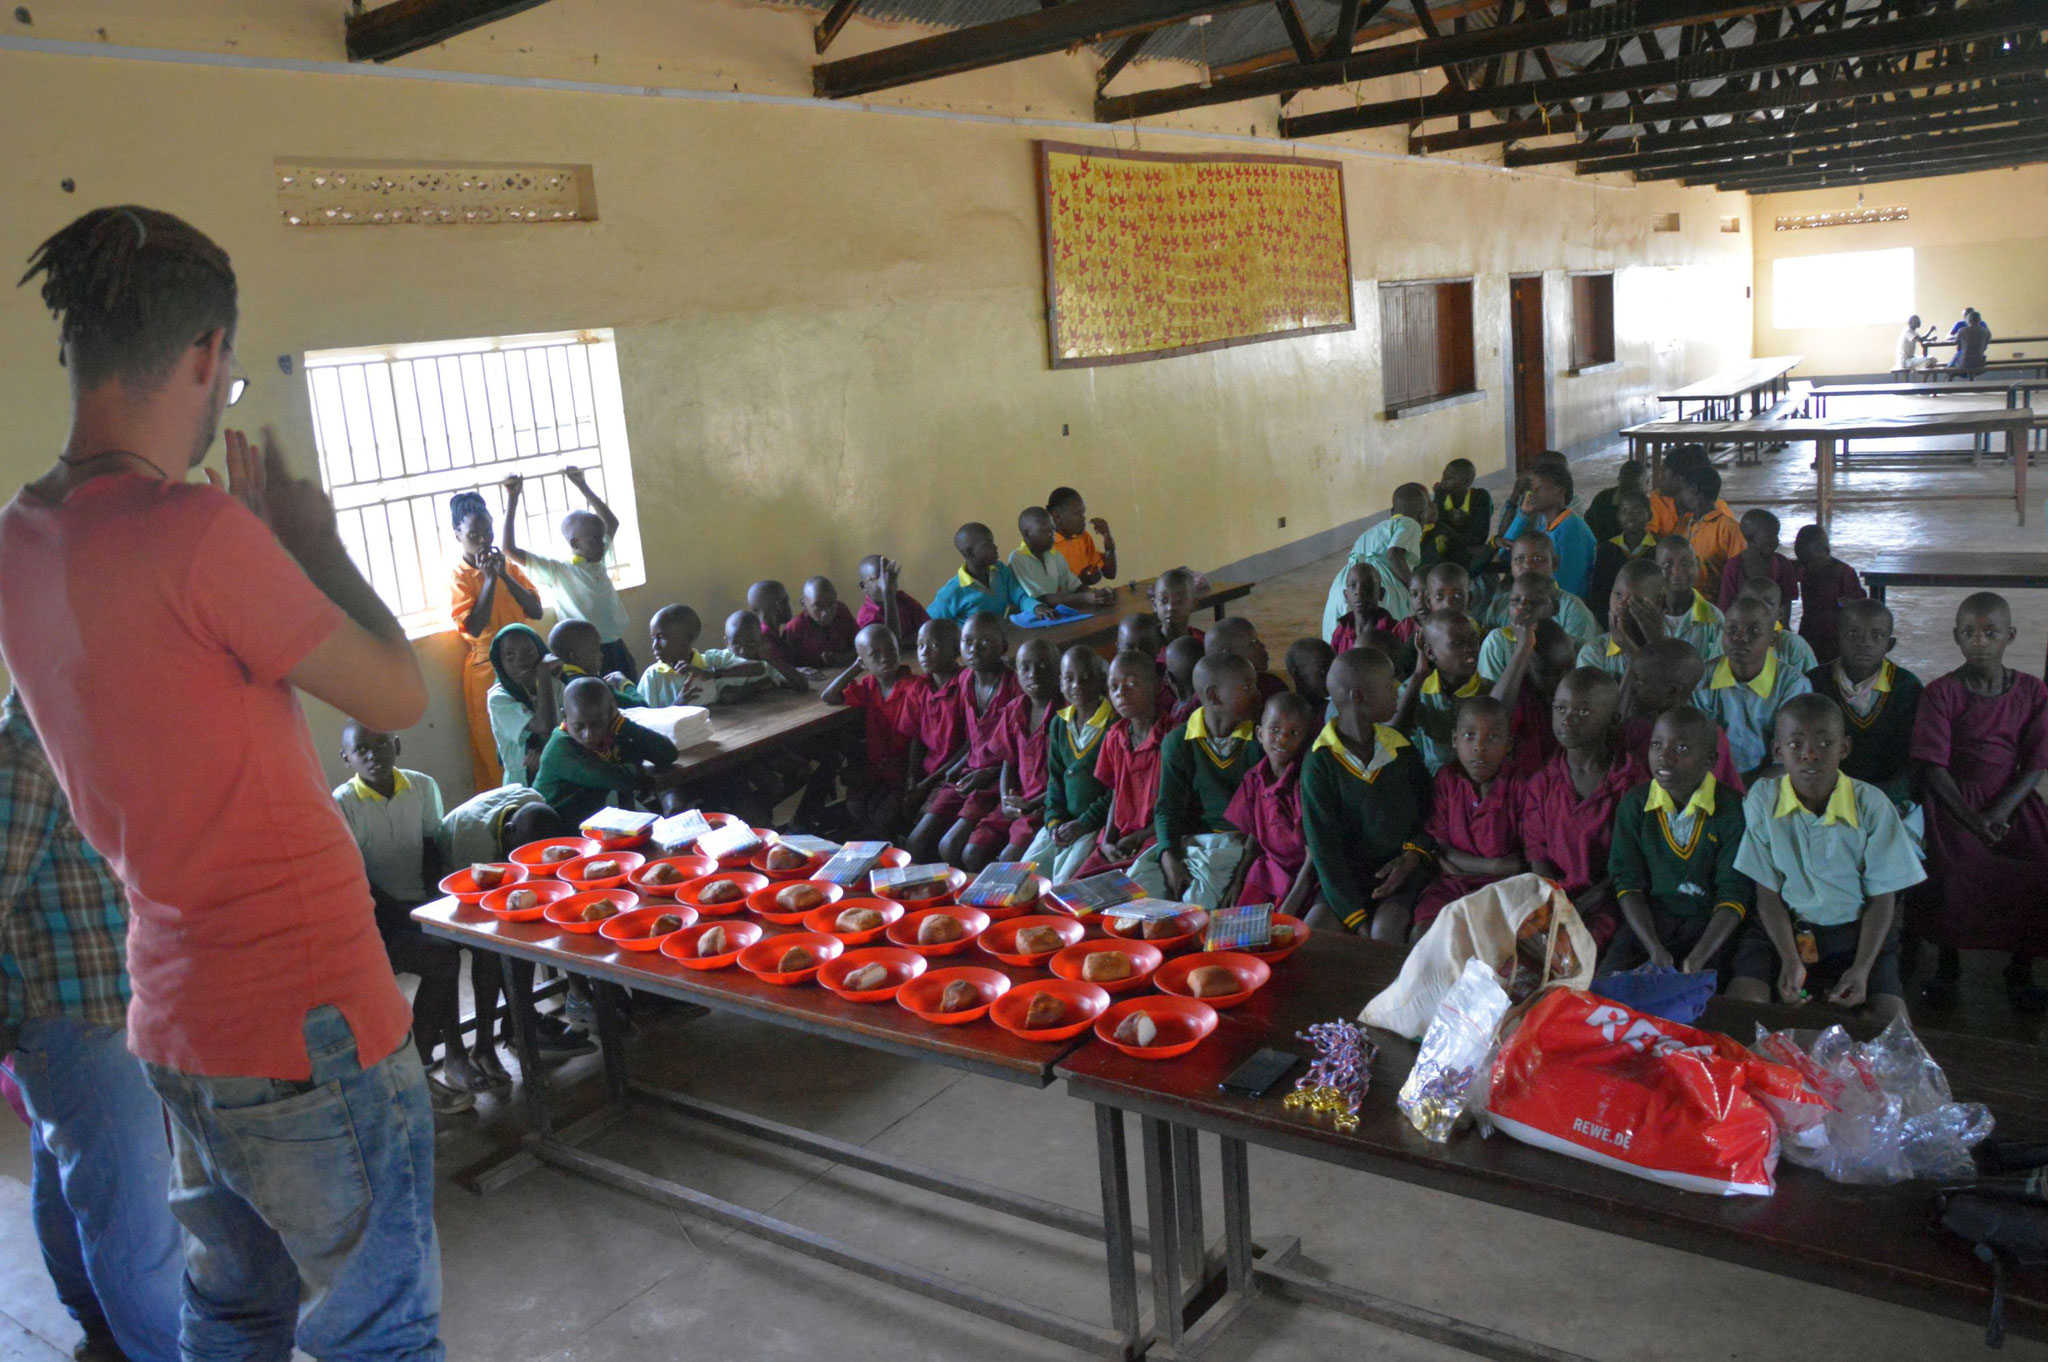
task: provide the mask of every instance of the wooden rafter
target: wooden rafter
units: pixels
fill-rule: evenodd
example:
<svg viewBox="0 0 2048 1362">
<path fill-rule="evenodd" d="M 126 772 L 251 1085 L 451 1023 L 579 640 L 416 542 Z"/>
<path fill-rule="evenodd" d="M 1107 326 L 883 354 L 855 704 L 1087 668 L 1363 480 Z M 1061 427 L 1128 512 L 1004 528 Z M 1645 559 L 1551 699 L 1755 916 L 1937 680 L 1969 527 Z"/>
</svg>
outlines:
<svg viewBox="0 0 2048 1362">
<path fill-rule="evenodd" d="M 348 15 L 345 25 L 346 52 L 349 60 L 384 62 L 430 47 L 461 34 L 533 8 L 547 0 L 392 0 L 385 4 Z"/>
</svg>

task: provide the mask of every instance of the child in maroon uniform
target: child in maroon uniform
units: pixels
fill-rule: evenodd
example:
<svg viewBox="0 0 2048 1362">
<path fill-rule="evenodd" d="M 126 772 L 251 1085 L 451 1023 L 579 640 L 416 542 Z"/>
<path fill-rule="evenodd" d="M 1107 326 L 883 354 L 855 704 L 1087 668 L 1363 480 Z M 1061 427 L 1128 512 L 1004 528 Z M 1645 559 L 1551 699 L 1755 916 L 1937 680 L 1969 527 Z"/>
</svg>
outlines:
<svg viewBox="0 0 2048 1362">
<path fill-rule="evenodd" d="M 1195 581 L 1194 574 L 1186 567 L 1176 567 L 1161 573 L 1154 582 L 1151 593 L 1151 601 L 1165 645 L 1184 637 L 1192 637 L 1198 644 L 1204 638 L 1203 631 L 1191 626 Z"/>
<path fill-rule="evenodd" d="M 1490 691 L 1509 709 L 1511 742 L 1510 775 L 1525 779 L 1543 768 L 1559 751 L 1551 711 L 1557 688 L 1573 668 L 1578 648 L 1577 641 L 1551 618 L 1519 627 L 1506 669 Z"/>
<path fill-rule="evenodd" d="M 1393 636 L 1397 623 L 1381 605 L 1381 588 L 1379 575 L 1371 563 L 1361 561 L 1352 563 L 1347 569 L 1343 589 L 1346 612 L 1339 620 L 1329 640 L 1334 655 L 1344 653 L 1369 641 L 1374 634 Z"/>
<path fill-rule="evenodd" d="M 1780 624 L 1789 618 L 1790 603 L 1798 597 L 1801 574 L 1799 564 L 1780 555 L 1781 526 L 1777 517 L 1767 510 L 1753 509 L 1741 516 L 1739 524 L 1746 548 L 1728 559 L 1723 568 L 1718 591 L 1718 604 L 1724 612 L 1744 591 L 1744 585 L 1750 577 L 1764 577 L 1777 584 L 1781 597 Z M 1682 592 L 1675 592 L 1674 606 L 1684 597 Z"/>
<path fill-rule="evenodd" d="M 2048 808 L 2039 791 L 2048 767 L 2048 690 L 2041 678 L 2007 668 L 2002 658 L 2016 635 L 2007 601 L 1993 592 L 1968 595 L 1957 609 L 1954 637 L 1965 661 L 1960 668 L 1927 684 L 1918 707 L 1910 752 L 1929 796 L 1926 841 L 1931 902 L 1927 934 L 1942 947 L 1941 974 L 1926 991 L 1930 1002 L 1952 1001 L 1958 948 L 2009 951 L 2013 957 L 2006 973 L 2009 997 L 2018 1010 L 2040 1011 L 2047 1000 L 2032 982 L 2032 958 L 2048 949 Z"/>
<path fill-rule="evenodd" d="M 894 837 L 902 815 L 910 738 L 904 731 L 904 716 L 914 697 L 909 670 L 901 664 L 895 637 L 884 624 L 865 626 L 855 638 L 857 661 L 833 680 L 820 697 L 827 705 L 843 705 L 864 711 L 864 762 L 847 772 L 846 808 L 859 835 L 887 840 Z"/>
<path fill-rule="evenodd" d="M 1414 911 L 1412 934 L 1419 936 L 1447 904 L 1502 878 L 1522 872 L 1519 783 L 1507 767 L 1513 744 L 1508 705 L 1489 694 L 1461 700 L 1454 716 L 1453 741 L 1457 758 L 1436 773 L 1425 829 L 1439 864 L 1439 872 L 1422 890 Z"/>
<path fill-rule="evenodd" d="M 909 783 L 905 799 L 905 811 L 919 810 L 942 782 L 950 776 L 965 754 L 957 708 L 949 702 L 953 683 L 961 673 L 959 624 L 949 619 L 931 619 L 918 631 L 917 658 L 920 673 L 907 679 L 910 695 L 899 718 L 909 742 L 906 758 Z"/>
<path fill-rule="evenodd" d="M 889 624 L 897 637 L 900 651 L 913 649 L 918 634 L 929 617 L 921 603 L 899 588 L 900 564 L 881 555 L 869 555 L 860 560 L 858 572 L 862 601 L 855 615 L 855 623 L 859 628 L 877 622 Z"/>
<path fill-rule="evenodd" d="M 1206 654 L 1204 639 L 1191 634 L 1174 640 L 1166 645 L 1162 655 L 1165 678 L 1156 703 L 1177 727 L 1202 704 L 1193 680 L 1194 669 Z"/>
<path fill-rule="evenodd" d="M 932 793 L 908 839 L 908 847 L 919 863 L 942 859 L 957 865 L 972 827 L 998 807 L 1000 797 L 996 787 L 1002 764 L 1002 751 L 997 741 L 1008 707 L 1023 696 L 1007 657 L 1007 640 L 1002 617 L 989 610 L 973 614 L 960 638 L 966 666 L 939 702 L 954 707 L 966 751 L 956 773 Z"/>
<path fill-rule="evenodd" d="M 1009 707 L 995 741 L 1003 756 L 998 785 L 999 806 L 968 830 L 962 858 L 963 868 L 975 873 L 994 860 L 1019 860 L 1042 824 L 1048 777 L 1050 724 L 1061 697 L 1060 657 L 1054 645 L 1044 638 L 1033 638 L 1020 645 L 1015 656 L 1015 670 L 1024 696 Z"/>
<path fill-rule="evenodd" d="M 853 615 L 839 598 L 832 582 L 822 575 L 806 580 L 802 590 L 802 611 L 789 620 L 781 632 L 785 653 L 794 665 L 802 667 L 835 667 L 847 665 L 854 658 L 854 638 L 857 628 Z"/>
<path fill-rule="evenodd" d="M 1817 524 L 1808 524 L 1796 533 L 1793 552 L 1799 566 L 1799 595 L 1803 603 L 1798 632 L 1812 647 L 1818 662 L 1823 665 L 1834 661 L 1838 653 L 1839 607 L 1848 601 L 1868 598 L 1856 570 L 1832 556 L 1828 532 Z"/>
<path fill-rule="evenodd" d="M 1432 611 L 1445 610 L 1470 615 L 1471 581 L 1469 571 L 1455 562 L 1440 562 L 1425 571 L 1418 569 L 1418 588 L 1413 595 L 1418 607 L 1416 613 L 1398 623 L 1392 633 L 1399 642 L 1412 647 L 1415 634 L 1423 617 Z"/>
<path fill-rule="evenodd" d="M 1118 717 L 1101 741 L 1096 767 L 1097 780 L 1111 792 L 1111 803 L 1094 850 L 1075 873 L 1078 878 L 1129 864 L 1154 841 L 1153 815 L 1158 793 L 1162 740 L 1176 726 L 1157 709 L 1158 673 L 1151 656 L 1127 650 L 1118 654 L 1109 668 L 1109 700 Z"/>
<path fill-rule="evenodd" d="M 1262 702 L 1287 689 L 1286 683 L 1270 671 L 1270 656 L 1250 619 L 1240 616 L 1230 616 L 1216 622 L 1204 638 L 1204 654 L 1208 656 L 1227 654 L 1240 657 L 1252 664 Z"/>
<path fill-rule="evenodd" d="M 1567 675 L 1557 689 L 1552 711 L 1555 737 L 1561 750 L 1524 785 L 1519 808 L 1525 851 L 1533 871 L 1561 884 L 1598 944 L 1604 947 L 1620 923 L 1608 866 L 1615 812 L 1624 793 L 1648 779 L 1647 769 L 1619 746 L 1618 720 L 1620 687 L 1613 675 L 1583 666 Z"/>
<path fill-rule="evenodd" d="M 1300 763 L 1311 738 L 1321 728 L 1321 712 L 1300 696 L 1284 690 L 1265 701 L 1258 736 L 1266 758 L 1245 775 L 1225 814 L 1226 820 L 1247 836 L 1246 866 L 1238 904 L 1273 904 L 1277 910 L 1300 916 L 1312 891 L 1313 873 L 1309 868 L 1300 804 Z"/>
<path fill-rule="evenodd" d="M 1288 678 L 1294 692 L 1309 702 L 1314 713 L 1319 717 L 1324 715 L 1329 703 L 1327 675 L 1337 653 L 1330 644 L 1313 637 L 1304 637 L 1290 645 L 1285 656 Z"/>
</svg>

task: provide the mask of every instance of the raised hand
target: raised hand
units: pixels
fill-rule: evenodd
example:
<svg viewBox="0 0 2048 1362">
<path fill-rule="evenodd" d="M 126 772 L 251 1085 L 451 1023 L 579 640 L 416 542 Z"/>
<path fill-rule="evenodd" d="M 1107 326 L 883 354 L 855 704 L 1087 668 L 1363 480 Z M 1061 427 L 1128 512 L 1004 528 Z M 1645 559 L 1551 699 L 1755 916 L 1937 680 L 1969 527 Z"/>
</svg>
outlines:
<svg viewBox="0 0 2048 1362">
<path fill-rule="evenodd" d="M 271 427 L 264 427 L 261 447 L 252 446 L 243 432 L 231 429 L 224 432 L 227 473 L 225 484 L 213 469 L 206 470 L 210 482 L 240 500 L 252 513 L 265 522 L 285 549 L 301 560 L 315 550 L 330 546 L 336 538 L 335 512 L 331 500 L 315 482 L 293 477 L 284 461 Z"/>
</svg>

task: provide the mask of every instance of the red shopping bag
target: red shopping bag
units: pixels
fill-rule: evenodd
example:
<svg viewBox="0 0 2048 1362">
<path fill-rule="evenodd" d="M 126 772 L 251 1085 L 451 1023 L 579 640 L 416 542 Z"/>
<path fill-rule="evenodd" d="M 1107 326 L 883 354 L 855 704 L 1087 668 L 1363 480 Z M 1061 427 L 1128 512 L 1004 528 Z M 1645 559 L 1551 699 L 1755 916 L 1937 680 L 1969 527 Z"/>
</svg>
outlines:
<svg viewBox="0 0 2048 1362">
<path fill-rule="evenodd" d="M 1775 1123 L 1753 1093 L 1797 1101 L 1816 1101 L 1794 1070 L 1762 1059 L 1727 1037 L 1663 1020 L 1583 992 L 1559 988 L 1541 998 L 1496 1056 L 1486 1110 L 1492 1124 L 1518 1140 L 1682 1189 L 1721 1195 L 1770 1195 L 1778 1150 Z"/>
</svg>

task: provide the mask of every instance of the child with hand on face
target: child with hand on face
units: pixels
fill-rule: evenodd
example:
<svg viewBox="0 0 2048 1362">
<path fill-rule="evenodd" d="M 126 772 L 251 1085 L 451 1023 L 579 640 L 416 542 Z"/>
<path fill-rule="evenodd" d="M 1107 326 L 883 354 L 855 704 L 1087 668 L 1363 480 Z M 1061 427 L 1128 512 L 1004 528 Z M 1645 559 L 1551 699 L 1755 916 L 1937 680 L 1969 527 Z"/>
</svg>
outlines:
<svg viewBox="0 0 2048 1362">
<path fill-rule="evenodd" d="M 1897 805 L 1909 805 L 1918 795 L 1910 751 L 1923 685 L 1917 676 L 1888 659 L 1895 643 L 1892 613 L 1882 602 L 1855 598 L 1841 605 L 1835 638 L 1839 655 L 1807 673 L 1813 691 L 1841 704 L 1852 745 L 1841 766 L 1852 778 L 1877 786 Z"/>
<path fill-rule="evenodd" d="M 1642 767 L 1619 743 L 1620 684 L 1610 674 L 1584 667 L 1572 671 L 1559 685 L 1552 706 L 1554 736 L 1560 751 L 1523 785 L 1520 820 L 1531 870 L 1562 885 L 1597 943 L 1604 947 L 1619 925 L 1608 862 L 1615 812 L 1624 794 L 1647 777 Z"/>
<path fill-rule="evenodd" d="M 1375 633 L 1393 638 L 1398 622 L 1380 604 L 1380 576 L 1370 563 L 1360 561 L 1348 565 L 1342 579 L 1343 613 L 1329 635 L 1329 643 L 1335 654 L 1346 652 L 1369 641 Z"/>
<path fill-rule="evenodd" d="M 774 687 L 778 681 L 763 662 L 745 659 L 734 650 L 714 664 L 710 655 L 696 650 L 703 626 L 697 612 L 687 605 L 671 604 L 657 611 L 650 622 L 650 643 L 654 660 L 641 676 L 638 688 L 648 705 L 655 707 L 735 702 Z M 746 612 L 738 612 L 753 622 L 753 633 L 759 636 L 758 620 Z M 728 619 L 728 635 L 734 630 L 733 620 Z"/>
<path fill-rule="evenodd" d="M 1438 872 L 1425 884 L 1416 903 L 1411 936 L 1420 936 L 1447 904 L 1500 879 L 1523 872 L 1519 783 L 1508 765 L 1513 744 L 1509 707 L 1492 695 L 1478 695 L 1459 701 L 1453 719 L 1454 760 L 1435 775 L 1423 832 L 1434 849 Z"/>
<path fill-rule="evenodd" d="M 1507 593 L 1496 601 L 1497 612 L 1503 622 L 1484 634 L 1478 663 L 1481 674 L 1499 678 L 1505 674 L 1522 636 L 1542 621 L 1555 621 L 1561 595 L 1553 577 L 1532 571 L 1512 577 Z"/>
<path fill-rule="evenodd" d="M 1255 730 L 1261 703 L 1251 663 L 1233 653 L 1206 656 L 1195 666 L 1192 681 L 1201 703 L 1180 728 L 1169 733 L 1161 743 L 1159 792 L 1154 812 L 1155 845 L 1136 860 L 1130 873 L 1150 897 L 1188 901 L 1212 911 L 1218 907 L 1244 855 L 1244 836 L 1229 825 L 1225 814 L 1247 772 L 1264 758 Z"/>
<path fill-rule="evenodd" d="M 1755 884 L 1756 912 L 1736 949 L 1731 998 L 1767 1003 L 1775 980 L 1779 1002 L 1798 1005 L 1814 994 L 1841 1008 L 1862 1009 L 1870 1019 L 1884 1025 L 1905 1015 L 1900 967 L 1898 893 L 1925 879 L 1917 851 L 1892 804 L 1882 793 L 1841 773 L 1840 763 L 1848 745 L 1841 708 L 1828 699 L 1808 693 L 1790 698 L 1774 716 L 1774 750 L 1784 773 L 1757 780 L 1744 799 L 1745 833 L 1734 865 Z"/>
<path fill-rule="evenodd" d="M 1742 515 L 1739 523 L 1745 546 L 1742 551 L 1729 558 L 1719 577 L 1718 604 L 1724 609 L 1743 592 L 1748 579 L 1759 577 L 1767 578 L 1778 586 L 1781 603 L 1780 623 L 1788 621 L 1790 603 L 1798 597 L 1800 574 L 1799 564 L 1779 553 L 1781 526 L 1777 517 L 1767 510 L 1753 509 Z"/>
<path fill-rule="evenodd" d="M 958 866 L 973 827 L 998 808 L 1000 797 L 997 788 L 1004 756 L 998 740 L 1006 712 L 1023 694 L 1007 657 L 1007 637 L 1002 618 L 990 610 L 973 614 L 961 636 L 961 651 L 968 666 L 949 687 L 942 702 L 954 710 L 964 754 L 954 774 L 931 793 L 909 837 L 909 848 L 919 864 L 941 859 Z"/>
<path fill-rule="evenodd" d="M 1956 610 L 1954 636 L 1964 664 L 1927 685 L 1920 699 L 1910 748 L 1928 803 L 1926 842 L 1932 879 L 1929 934 L 1943 949 L 1939 983 L 1954 980 L 1956 948 L 2003 950 L 2013 955 L 2006 974 L 2009 996 L 2017 1010 L 2040 1011 L 2046 1000 L 2032 981 L 2032 958 L 2048 949 L 2048 928 L 2042 910 L 2048 903 L 2048 806 L 2040 795 L 2044 774 L 2048 774 L 2048 690 L 2041 678 L 2007 668 L 2003 658 L 2016 635 L 2008 602 L 1995 593 L 1979 592 L 1966 597 Z M 1937 992 L 1931 1001 L 1946 1002 L 1953 993 Z"/>
<path fill-rule="evenodd" d="M 874 553 L 862 558 L 858 566 L 858 576 L 862 599 L 855 616 L 856 627 L 863 627 L 873 623 L 885 623 L 898 640 L 900 653 L 914 650 L 917 635 L 928 618 L 925 608 L 913 597 L 900 589 L 900 566 L 896 561 Z"/>
<path fill-rule="evenodd" d="M 1699 575 L 1698 559 L 1691 545 L 1682 535 L 1672 534 L 1659 539 L 1654 555 L 1667 580 L 1668 636 L 1683 639 L 1708 659 L 1721 653 L 1721 636 L 1725 623 L 1724 612 L 1693 585 Z"/>
<path fill-rule="evenodd" d="M 1294 692 L 1310 703 L 1313 713 L 1323 716 L 1329 701 L 1327 674 L 1337 654 L 1329 643 L 1313 637 L 1294 640 L 1284 657 L 1289 683 Z"/>
<path fill-rule="evenodd" d="M 1535 574 L 1556 581 L 1557 553 L 1549 535 L 1541 530 L 1524 530 L 1509 542 L 1509 579 L 1511 583 L 1526 575 Z M 1582 599 L 1558 585 L 1555 618 L 1558 624 L 1582 645 L 1593 640 L 1600 632 L 1600 625 Z M 1499 627 L 1513 622 L 1509 613 L 1511 607 L 1506 597 L 1496 596 L 1482 622 L 1487 627 Z"/>
<path fill-rule="evenodd" d="M 809 680 L 784 660 L 784 654 L 759 615 L 750 609 L 733 612 L 725 622 L 725 648 L 706 651 L 703 656 L 718 684 L 718 699 L 742 699 L 777 687 L 801 693 L 809 689 Z"/>
<path fill-rule="evenodd" d="M 1640 647 L 1622 680 L 1622 747 L 1647 768 L 1649 749 L 1657 720 L 1674 708 L 1688 705 L 1705 674 L 1706 664 L 1694 647 L 1680 639 L 1664 638 Z M 1725 731 L 1714 725 L 1715 754 L 1710 769 L 1719 787 L 1739 797 L 1748 788 L 1732 757 Z"/>
<path fill-rule="evenodd" d="M 1768 603 L 1746 595 L 1733 602 L 1726 613 L 1722 639 L 1723 652 L 1692 697 L 1692 703 L 1717 721 L 1726 733 L 1731 754 L 1746 783 L 1752 783 L 1770 760 L 1770 739 L 1777 710 L 1791 698 L 1812 690 L 1804 674 L 1782 664 L 1773 648 L 1777 621 Z"/>
<path fill-rule="evenodd" d="M 1584 519 L 1595 537 L 1603 543 L 1625 532 L 1618 507 L 1622 497 L 1632 495 L 1642 499 L 1645 515 L 1643 526 L 1638 528 L 1633 538 L 1640 538 L 1648 527 L 1647 468 L 1643 463 L 1631 460 L 1621 464 L 1617 470 L 1615 485 L 1601 490 L 1593 496 L 1584 513 Z"/>
<path fill-rule="evenodd" d="M 1061 696 L 1061 658 L 1051 641 L 1034 637 L 1021 644 L 1015 654 L 1015 669 L 1023 695 L 1008 708 L 995 742 L 1002 752 L 998 807 L 975 824 L 967 834 L 960 864 L 973 874 L 995 860 L 1020 860 L 1042 827 L 1049 783 L 1051 731 Z"/>
<path fill-rule="evenodd" d="M 1047 738 L 1047 780 L 1042 825 L 1020 857 L 1057 884 L 1072 879 L 1095 845 L 1095 835 L 1104 825 L 1111 799 L 1110 789 L 1096 776 L 1096 764 L 1108 731 L 1117 719 L 1107 695 L 1107 669 L 1100 655 L 1085 644 L 1070 647 L 1060 659 L 1059 692 L 1066 705 L 1051 717 Z"/>
<path fill-rule="evenodd" d="M 1343 584 L 1352 565 L 1362 563 L 1371 567 L 1380 579 L 1380 602 L 1396 620 L 1409 615 L 1413 608 L 1409 577 L 1420 564 L 1425 528 L 1433 521 L 1429 491 L 1418 483 L 1403 483 L 1394 490 L 1389 518 L 1363 532 L 1355 543 L 1345 565 L 1337 573 L 1328 592 L 1322 619 L 1322 636 L 1332 640 L 1337 623 L 1346 612 Z"/>
<path fill-rule="evenodd" d="M 1055 546 L 1081 582 L 1092 587 L 1118 576 L 1116 545 L 1108 522 L 1100 517 L 1089 518 L 1084 498 L 1076 489 L 1062 486 L 1053 490 L 1046 503 L 1056 531 Z M 1102 537 L 1100 548 L 1095 541 L 1095 535 Z"/>
<path fill-rule="evenodd" d="M 1468 615 L 1471 598 L 1471 576 L 1461 565 L 1445 562 L 1419 571 L 1415 595 L 1417 606 L 1416 613 L 1398 623 L 1393 635 L 1402 644 L 1410 644 L 1422 618 L 1435 611 L 1446 611 Z"/>
<path fill-rule="evenodd" d="M 1555 694 L 1564 677 L 1575 669 L 1578 644 L 1551 619 L 1541 619 L 1518 632 L 1504 672 L 1494 683 L 1490 693 L 1509 708 L 1512 748 L 1509 760 L 1510 773 L 1518 779 L 1531 777 L 1558 753 L 1551 712 Z"/>
<path fill-rule="evenodd" d="M 1619 801 L 1607 866 L 1628 932 L 1618 933 L 1601 963 L 1604 972 L 1631 969 L 1645 963 L 1692 973 L 1714 969 L 1723 985 L 1728 982 L 1737 932 L 1748 915 L 1753 897 L 1751 882 L 1734 864 L 1744 835 L 1744 813 L 1738 792 L 1721 787 L 1712 773 L 1721 735 L 1710 717 L 1687 705 L 1676 705 L 1656 719 L 1649 745 L 1650 783 L 1633 788 Z"/>
<path fill-rule="evenodd" d="M 1577 656 L 1577 665 L 1594 667 L 1621 678 L 1645 646 L 1666 636 L 1666 579 L 1652 559 L 1636 559 L 1626 564 L 1615 580 L 1609 598 L 1609 631 L 1584 647 Z"/>
<path fill-rule="evenodd" d="M 1324 725 L 1304 760 L 1300 780 L 1303 831 L 1322 900 L 1306 916 L 1311 926 L 1369 934 L 1378 941 L 1405 941 L 1421 879 L 1417 872 L 1430 849 L 1422 830 L 1429 803 L 1430 777 L 1412 743 L 1387 721 L 1394 716 L 1396 685 L 1392 663 L 1377 649 L 1356 649 L 1337 656 L 1328 677 L 1337 716 Z"/>
<path fill-rule="evenodd" d="M 832 668 L 844 667 L 854 660 L 854 638 L 858 627 L 851 612 L 839 598 L 834 583 L 822 576 L 815 576 L 805 581 L 802 590 L 802 611 L 784 625 L 781 634 L 784 655 L 797 667 Z"/>
<path fill-rule="evenodd" d="M 540 666 L 547 649 L 539 634 L 527 625 L 517 623 L 505 625 L 491 642 L 490 659 L 497 679 L 487 693 L 488 715 L 502 765 L 504 783 L 525 785 L 531 781 L 542 748 L 558 720 L 557 698 L 552 680 Z"/>
<path fill-rule="evenodd" d="M 599 631 L 603 658 L 602 671 L 632 675 L 638 668 L 624 637 L 629 620 L 609 573 L 606 558 L 621 524 L 613 510 L 590 488 L 585 471 L 574 466 L 563 469 L 563 475 L 590 504 L 591 509 L 570 511 L 560 522 L 560 534 L 572 553 L 567 562 L 543 556 L 517 546 L 518 510 L 524 480 L 516 474 L 503 481 L 507 497 L 503 552 L 547 588 L 559 618 L 590 621 Z"/>
<path fill-rule="evenodd" d="M 1074 874 L 1078 878 L 1130 864 L 1153 843 L 1162 743 L 1177 727 L 1158 709 L 1158 671 L 1151 654 L 1134 651 L 1119 652 L 1108 668 L 1108 695 L 1116 717 L 1102 740 L 1096 764 L 1096 779 L 1110 792 L 1111 800 L 1092 851 Z"/>
<path fill-rule="evenodd" d="M 1301 761 L 1311 739 L 1321 728 L 1320 712 L 1299 696 L 1285 690 L 1266 699 L 1257 733 L 1265 758 L 1245 774 L 1224 815 L 1227 822 L 1246 836 L 1246 867 L 1238 904 L 1272 904 L 1276 911 L 1300 916 L 1315 887 L 1303 833 L 1299 781 Z"/>
<path fill-rule="evenodd" d="M 1426 616 L 1418 636 L 1417 661 L 1403 687 L 1393 716 L 1393 727 L 1404 733 L 1415 746 L 1432 776 L 1452 759 L 1452 720 L 1457 701 L 1489 690 L 1494 682 L 1480 675 L 1478 668 L 1479 639 L 1474 624 L 1464 613 L 1442 609 Z"/>
<path fill-rule="evenodd" d="M 864 711 L 863 761 L 848 774 L 846 799 L 847 811 L 859 835 L 890 840 L 901 822 L 909 769 L 907 762 L 911 740 L 906 731 L 905 713 L 913 698 L 909 669 L 902 665 L 893 632 L 883 623 L 864 626 L 855 637 L 857 660 L 826 686 L 820 698 L 826 705 L 843 705 Z"/>
<path fill-rule="evenodd" d="M 569 823 L 576 826 L 596 811 L 614 803 L 627 808 L 638 807 L 640 795 L 651 795 L 671 786 L 678 751 L 669 739 L 622 718 L 613 691 L 596 677 L 582 676 L 570 680 L 564 690 L 562 724 L 545 746 L 534 783 L 535 791 Z"/>
<path fill-rule="evenodd" d="M 1819 663 L 1833 662 L 1837 651 L 1836 635 L 1842 607 L 1868 597 L 1855 568 L 1833 557 L 1828 532 L 1816 523 L 1801 527 L 1794 539 L 1794 557 L 1799 567 L 1798 596 L 1802 603 L 1799 633 L 1811 645 Z"/>
<path fill-rule="evenodd" d="M 1017 521 L 1022 543 L 1008 555 L 1007 563 L 1028 594 L 1039 603 L 1085 610 L 1098 609 L 1114 601 L 1114 588 L 1085 585 L 1056 546 L 1057 533 L 1052 515 L 1043 507 L 1029 507 L 1020 514 Z"/>
</svg>

